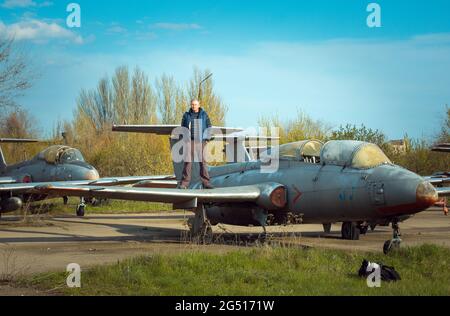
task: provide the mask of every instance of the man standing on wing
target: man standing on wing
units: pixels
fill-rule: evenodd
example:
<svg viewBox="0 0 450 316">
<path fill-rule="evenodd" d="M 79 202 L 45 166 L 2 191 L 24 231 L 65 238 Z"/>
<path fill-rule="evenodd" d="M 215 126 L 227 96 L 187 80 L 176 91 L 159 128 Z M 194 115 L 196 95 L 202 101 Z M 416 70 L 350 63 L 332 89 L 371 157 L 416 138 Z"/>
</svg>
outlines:
<svg viewBox="0 0 450 316">
<path fill-rule="evenodd" d="M 191 109 L 183 115 L 181 126 L 189 129 L 191 138 L 190 141 L 190 152 L 186 153 L 185 157 L 185 161 L 180 189 L 187 189 L 190 184 L 192 176 L 192 166 L 193 162 L 199 162 L 201 180 L 205 189 L 211 189 L 215 188 L 210 183 L 210 179 L 208 171 L 208 167 L 204 155 L 204 148 L 209 140 L 209 137 L 204 135 L 206 130 L 212 126 L 207 112 L 202 109 L 198 100 L 196 99 L 191 101 Z"/>
</svg>

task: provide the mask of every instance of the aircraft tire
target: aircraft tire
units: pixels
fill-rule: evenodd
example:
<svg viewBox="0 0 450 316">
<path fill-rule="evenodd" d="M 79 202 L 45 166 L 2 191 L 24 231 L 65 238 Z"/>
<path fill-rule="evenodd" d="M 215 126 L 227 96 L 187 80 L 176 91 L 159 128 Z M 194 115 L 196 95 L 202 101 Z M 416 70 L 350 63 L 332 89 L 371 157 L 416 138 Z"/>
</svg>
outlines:
<svg viewBox="0 0 450 316">
<path fill-rule="evenodd" d="M 323 224 L 324 232 L 327 234 L 331 233 L 331 229 L 332 225 L 331 223 L 325 223 Z"/>
<path fill-rule="evenodd" d="M 392 247 L 392 242 L 389 240 L 385 242 L 383 248 L 383 253 L 386 255 L 391 251 Z"/>
<path fill-rule="evenodd" d="M 342 235 L 342 239 L 347 240 L 359 240 L 360 235 L 360 231 L 358 226 L 356 223 L 352 222 L 344 222 L 342 225 L 342 229 L 341 231 Z"/>
<path fill-rule="evenodd" d="M 83 205 L 78 205 L 76 211 L 76 215 L 79 217 L 84 217 L 85 213 L 85 206 Z"/>
</svg>

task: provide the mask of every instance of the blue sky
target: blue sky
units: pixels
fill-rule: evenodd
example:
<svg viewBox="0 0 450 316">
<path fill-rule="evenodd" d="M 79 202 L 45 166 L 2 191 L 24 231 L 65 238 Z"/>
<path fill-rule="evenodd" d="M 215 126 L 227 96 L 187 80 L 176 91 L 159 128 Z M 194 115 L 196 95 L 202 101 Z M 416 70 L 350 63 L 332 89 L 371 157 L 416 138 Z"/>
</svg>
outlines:
<svg viewBox="0 0 450 316">
<path fill-rule="evenodd" d="M 119 65 L 140 66 L 153 79 L 163 73 L 174 75 L 180 82 L 190 78 L 193 66 L 213 70 L 216 90 L 228 106 L 227 125 L 244 127 L 257 125 L 258 116 L 276 114 L 283 119 L 291 118 L 299 108 L 315 119 L 320 119 L 334 126 L 347 123 L 360 124 L 383 130 L 391 139 L 400 138 L 406 133 L 414 137 L 430 137 L 437 133 L 446 104 L 450 104 L 450 2 L 446 1 L 371 1 L 350 0 L 258 1 L 254 0 L 188 1 L 96 0 L 78 1 L 81 7 L 81 28 L 70 29 L 66 25 L 66 7 L 71 1 L 49 0 L 0 0 L 0 35 L 15 35 L 41 75 L 20 102 L 33 113 L 44 130 L 57 120 L 71 118 L 77 95 L 82 88 L 93 88 L 100 77 L 111 73 Z M 366 6 L 372 2 L 381 5 L 382 28 L 368 28 Z"/>
</svg>

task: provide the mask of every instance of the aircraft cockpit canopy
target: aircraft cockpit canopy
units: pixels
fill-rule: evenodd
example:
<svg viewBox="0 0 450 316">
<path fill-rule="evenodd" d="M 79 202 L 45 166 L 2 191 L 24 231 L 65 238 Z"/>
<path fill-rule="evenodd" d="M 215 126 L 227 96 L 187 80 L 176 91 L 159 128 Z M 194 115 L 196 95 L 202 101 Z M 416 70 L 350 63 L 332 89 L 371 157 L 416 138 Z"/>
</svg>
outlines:
<svg viewBox="0 0 450 316">
<path fill-rule="evenodd" d="M 328 141 L 323 147 L 321 156 L 321 160 L 324 164 L 341 166 L 346 167 L 351 167 L 357 169 L 370 169 L 385 164 L 393 164 L 390 160 L 377 145 L 369 143 L 357 141 Z"/>
<path fill-rule="evenodd" d="M 38 159 L 45 160 L 48 164 L 66 163 L 70 163 L 75 161 L 79 161 L 83 162 L 85 161 L 83 156 L 79 150 L 67 146 L 55 145 L 46 149 L 38 154 Z"/>
<path fill-rule="evenodd" d="M 285 144 L 279 147 L 279 155 L 280 159 L 302 161 L 310 163 L 320 163 L 320 153 L 323 145 L 320 141 L 310 140 L 303 141 Z"/>
</svg>

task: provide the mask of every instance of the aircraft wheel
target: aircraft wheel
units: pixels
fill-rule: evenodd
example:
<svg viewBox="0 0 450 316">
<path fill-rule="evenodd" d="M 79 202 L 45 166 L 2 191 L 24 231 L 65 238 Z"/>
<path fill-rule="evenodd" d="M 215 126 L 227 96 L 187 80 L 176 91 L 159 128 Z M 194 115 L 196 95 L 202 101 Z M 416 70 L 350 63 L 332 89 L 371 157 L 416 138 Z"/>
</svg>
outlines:
<svg viewBox="0 0 450 316">
<path fill-rule="evenodd" d="M 386 255 L 391 251 L 392 247 L 392 242 L 393 241 L 389 240 L 385 242 L 383 248 L 383 253 Z"/>
<path fill-rule="evenodd" d="M 324 232 L 328 234 L 332 231 L 331 230 L 332 224 L 330 223 L 325 223 L 323 224 Z"/>
<path fill-rule="evenodd" d="M 76 215 L 79 217 L 84 217 L 85 213 L 85 205 L 81 205 L 83 204 L 79 205 L 78 204 L 76 211 Z"/>
<path fill-rule="evenodd" d="M 350 222 L 344 222 L 342 225 L 342 231 L 341 229 L 342 237 L 345 240 L 359 240 L 360 234 L 360 232 L 359 228 L 356 223 Z"/>
</svg>

